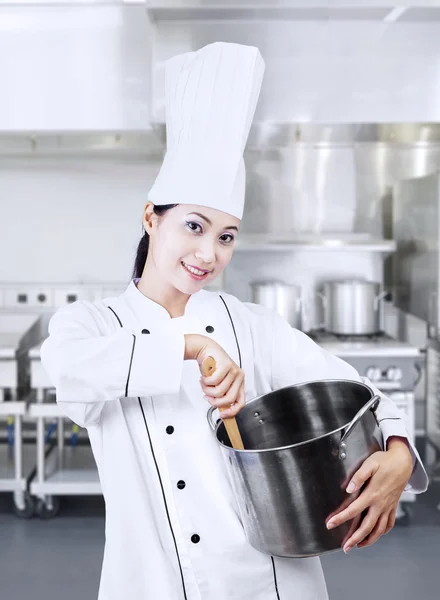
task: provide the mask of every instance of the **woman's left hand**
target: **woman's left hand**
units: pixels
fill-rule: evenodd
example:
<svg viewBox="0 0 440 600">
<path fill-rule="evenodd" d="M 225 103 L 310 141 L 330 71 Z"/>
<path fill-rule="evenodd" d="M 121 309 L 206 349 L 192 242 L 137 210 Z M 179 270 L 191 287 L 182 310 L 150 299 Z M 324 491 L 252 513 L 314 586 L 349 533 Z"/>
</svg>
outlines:
<svg viewBox="0 0 440 600">
<path fill-rule="evenodd" d="M 412 457 L 406 440 L 399 438 L 389 438 L 387 451 L 376 452 L 367 459 L 351 479 L 350 483 L 347 487 L 347 492 L 352 493 L 360 489 L 364 483 L 369 482 L 358 498 L 344 510 L 332 516 L 327 524 L 327 528 L 331 529 L 361 514 L 364 510 L 368 510 L 359 527 L 345 543 L 343 548 L 346 553 L 356 546 L 360 548 L 372 545 L 383 535 L 389 532 L 393 527 L 395 522 L 397 506 L 403 491 L 412 473 Z"/>
</svg>

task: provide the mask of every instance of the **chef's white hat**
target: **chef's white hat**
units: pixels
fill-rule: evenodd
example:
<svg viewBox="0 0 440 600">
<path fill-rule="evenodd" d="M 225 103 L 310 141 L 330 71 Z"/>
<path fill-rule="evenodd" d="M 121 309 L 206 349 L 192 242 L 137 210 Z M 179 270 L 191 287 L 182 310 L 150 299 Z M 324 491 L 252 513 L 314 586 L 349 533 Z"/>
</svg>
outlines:
<svg viewBox="0 0 440 600">
<path fill-rule="evenodd" d="M 237 44 L 217 42 L 204 47 L 198 51 L 179 55 L 167 61 L 165 73 L 165 84 L 167 151 L 158 176 L 148 195 L 148 200 L 156 205 L 175 204 L 192 204 L 214 208 L 242 219 L 245 191 L 245 170 L 243 154 L 260 91 L 264 70 L 264 62 L 257 48 Z"/>
</svg>

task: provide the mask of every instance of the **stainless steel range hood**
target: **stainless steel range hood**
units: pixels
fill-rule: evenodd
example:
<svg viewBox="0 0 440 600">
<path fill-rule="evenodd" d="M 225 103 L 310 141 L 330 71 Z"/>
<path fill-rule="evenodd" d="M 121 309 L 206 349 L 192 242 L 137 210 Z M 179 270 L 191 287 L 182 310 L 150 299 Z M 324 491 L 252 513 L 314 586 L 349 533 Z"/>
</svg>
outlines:
<svg viewBox="0 0 440 600">
<path fill-rule="evenodd" d="M 300 123 L 414 122 L 439 120 L 440 111 L 433 99 L 436 93 L 434 65 L 439 59 L 438 31 L 440 16 L 440 1 L 425 9 L 415 6 L 396 6 L 388 1 L 373 0 L 363 7 L 353 0 L 302 1 L 294 0 L 147 0 L 146 9 L 154 31 L 151 72 L 151 121 L 164 123 L 164 63 L 172 56 L 197 49 L 215 41 L 233 42 L 258 46 L 266 62 L 266 71 L 254 123 L 265 123 L 254 139 L 295 138 L 297 129 L 290 124 Z"/>
<path fill-rule="evenodd" d="M 339 7 L 333 8 L 329 7 L 315 6 L 311 3 L 303 6 L 298 6 L 291 2 L 275 2 L 271 3 L 263 2 L 213 2 L 209 0 L 195 2 L 186 2 L 182 0 L 175 2 L 159 2 L 155 0 L 148 9 L 148 13 L 154 21 L 169 20 L 211 20 L 215 19 L 228 20 L 244 20 L 255 19 L 264 20 L 268 19 L 311 20 L 383 20 L 389 12 L 389 8 L 373 7 L 361 8 Z"/>
<path fill-rule="evenodd" d="M 166 21 L 235 20 L 265 20 L 328 21 L 374 21 L 378 22 L 427 21 L 440 20 L 440 2 L 424 2 L 424 6 L 420 6 L 418 2 L 405 2 L 403 6 L 398 2 L 391 2 L 387 0 L 370 0 L 370 6 L 359 6 L 358 0 L 327 0 L 326 2 L 313 0 L 158 0 L 147 0 L 146 4 L 149 17 L 153 22 Z"/>
<path fill-rule="evenodd" d="M 247 150 L 257 150 L 266 151 L 272 149 L 278 149 L 295 147 L 299 144 L 320 147 L 352 146 L 358 144 L 383 144 L 416 146 L 422 148 L 433 144 L 440 145 L 440 123 L 377 123 L 328 124 L 306 123 L 274 123 L 257 121 L 252 125 L 247 145 Z M 165 148 L 166 142 L 166 128 L 164 123 L 154 123 L 153 127 L 158 138 Z"/>
</svg>

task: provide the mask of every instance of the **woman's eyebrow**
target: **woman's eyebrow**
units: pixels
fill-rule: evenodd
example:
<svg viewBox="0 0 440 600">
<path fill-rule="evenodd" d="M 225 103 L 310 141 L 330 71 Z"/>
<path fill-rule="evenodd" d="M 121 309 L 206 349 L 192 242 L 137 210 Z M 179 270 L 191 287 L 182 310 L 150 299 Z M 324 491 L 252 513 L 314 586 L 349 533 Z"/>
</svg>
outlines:
<svg viewBox="0 0 440 600">
<path fill-rule="evenodd" d="M 190 214 L 192 214 L 196 215 L 203 219 L 210 225 L 212 225 L 212 223 L 209 218 L 200 213 L 196 212 L 194 212 Z M 233 229 L 237 231 L 238 233 L 238 227 L 236 226 L 231 226 L 223 228 L 226 229 Z"/>
</svg>

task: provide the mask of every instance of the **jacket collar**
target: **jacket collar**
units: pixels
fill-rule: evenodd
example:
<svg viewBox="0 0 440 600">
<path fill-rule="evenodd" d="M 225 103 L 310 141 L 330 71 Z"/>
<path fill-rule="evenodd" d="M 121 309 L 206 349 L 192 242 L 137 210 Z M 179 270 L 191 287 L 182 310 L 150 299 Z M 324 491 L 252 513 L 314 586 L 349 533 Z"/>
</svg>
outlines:
<svg viewBox="0 0 440 600">
<path fill-rule="evenodd" d="M 171 317 L 166 309 L 156 302 L 147 297 L 138 289 L 136 285 L 139 279 L 133 279 L 128 286 L 122 296 L 136 315 L 147 324 L 153 324 L 156 319 L 158 320 L 189 321 L 187 320 L 199 322 L 198 317 L 200 310 L 200 302 L 207 302 L 209 296 L 208 292 L 201 290 L 190 297 L 185 308 L 185 312 L 184 316 L 171 319 Z"/>
</svg>

